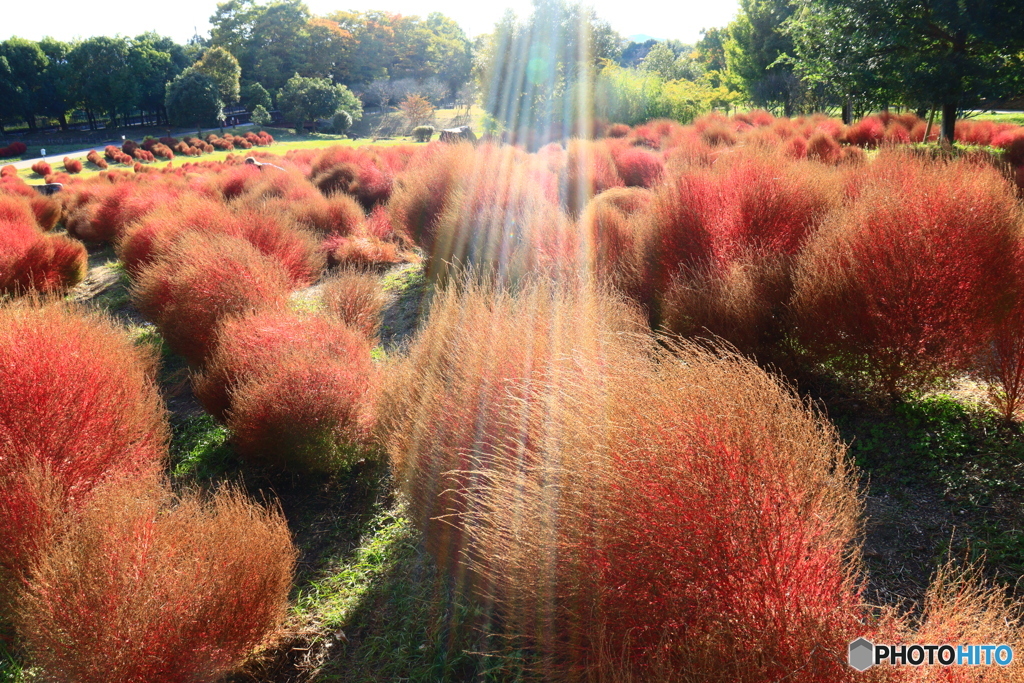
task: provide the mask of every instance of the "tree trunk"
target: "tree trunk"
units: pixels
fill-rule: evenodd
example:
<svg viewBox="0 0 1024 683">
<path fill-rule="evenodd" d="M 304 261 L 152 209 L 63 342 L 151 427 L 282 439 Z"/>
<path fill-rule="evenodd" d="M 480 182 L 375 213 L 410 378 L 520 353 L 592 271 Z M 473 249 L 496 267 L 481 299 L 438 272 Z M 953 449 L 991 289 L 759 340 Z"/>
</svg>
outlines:
<svg viewBox="0 0 1024 683">
<path fill-rule="evenodd" d="M 842 110 L 842 120 L 845 125 L 852 125 L 853 121 L 853 109 L 851 101 L 847 99 L 843 101 Z"/>
<path fill-rule="evenodd" d="M 86 109 L 86 112 L 90 130 L 95 132 L 96 128 L 95 120 L 93 113 L 91 109 Z"/>
<path fill-rule="evenodd" d="M 34 115 L 29 115 L 24 118 L 28 126 L 30 134 L 37 132 L 37 128 Z"/>
<path fill-rule="evenodd" d="M 930 140 L 932 127 L 933 125 L 936 112 L 936 108 L 933 106 L 931 110 L 926 128 L 923 142 L 927 143 Z"/>
<path fill-rule="evenodd" d="M 942 104 L 942 137 L 944 144 L 952 145 L 955 139 L 955 127 L 958 104 L 954 101 L 952 102 L 946 102 Z"/>
<path fill-rule="evenodd" d="M 66 114 L 62 113 L 59 117 L 60 127 L 62 131 L 67 132 L 68 128 L 68 123 Z"/>
</svg>

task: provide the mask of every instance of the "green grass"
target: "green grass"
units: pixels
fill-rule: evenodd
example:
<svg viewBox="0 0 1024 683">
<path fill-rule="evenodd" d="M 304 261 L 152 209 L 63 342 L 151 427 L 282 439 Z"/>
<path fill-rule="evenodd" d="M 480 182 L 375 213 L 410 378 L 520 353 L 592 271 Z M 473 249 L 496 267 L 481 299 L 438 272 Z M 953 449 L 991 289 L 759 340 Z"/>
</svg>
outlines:
<svg viewBox="0 0 1024 683">
<path fill-rule="evenodd" d="M 238 464 L 232 448 L 228 441 L 230 434 L 227 428 L 220 424 L 209 414 L 204 413 L 172 423 L 171 461 L 170 468 L 172 476 L 177 480 L 200 481 L 211 480 L 222 476 Z"/>
<path fill-rule="evenodd" d="M 25 683 L 33 678 L 17 657 L 10 651 L 4 641 L 0 638 L 0 683 Z"/>
<path fill-rule="evenodd" d="M 1024 570 L 1024 532 L 1024 480 L 1024 446 L 1019 425 L 1007 425 L 991 408 L 944 394 L 908 397 L 884 410 L 833 410 L 832 417 L 857 464 L 869 479 L 871 494 L 889 500 L 904 500 L 909 506 L 906 524 L 917 518 L 913 502 L 921 497 L 938 499 L 937 505 L 957 536 L 951 543 L 948 535 L 933 552 L 937 563 L 948 553 L 974 560 L 982 559 L 991 575 L 1012 587 Z"/>
<path fill-rule="evenodd" d="M 1020 112 L 1004 113 L 983 113 L 971 118 L 975 120 L 988 120 L 1000 123 L 1009 123 L 1020 126 L 1024 126 L 1024 111 Z"/>
<path fill-rule="evenodd" d="M 506 647 L 492 634 L 490 614 L 455 589 L 448 577 L 441 575 L 422 547 L 420 534 L 411 526 L 400 505 L 387 510 L 380 506 L 365 527 L 365 535 L 356 549 L 327 570 L 321 578 L 308 582 L 300 591 L 294 610 L 297 616 L 317 624 L 327 638 L 344 632 L 346 643 L 326 664 L 316 680 L 367 683 L 382 681 L 525 681 L 524 653 Z"/>
</svg>

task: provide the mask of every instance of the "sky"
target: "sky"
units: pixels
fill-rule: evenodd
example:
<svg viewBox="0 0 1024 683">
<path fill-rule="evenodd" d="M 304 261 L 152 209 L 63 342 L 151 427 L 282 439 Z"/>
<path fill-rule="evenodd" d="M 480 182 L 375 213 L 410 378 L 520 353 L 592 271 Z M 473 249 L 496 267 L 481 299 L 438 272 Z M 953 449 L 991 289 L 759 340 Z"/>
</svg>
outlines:
<svg viewBox="0 0 1024 683">
<path fill-rule="evenodd" d="M 38 3 L 23 0 L 0 0 L 0 41 L 15 35 L 37 41 L 47 35 L 63 40 L 117 34 L 133 36 L 153 29 L 182 43 L 196 33 L 207 35 L 210 27 L 208 20 L 216 8 L 217 0 L 177 0 L 150 3 L 137 0 L 100 0 L 93 2 L 78 0 L 50 0 Z M 623 37 L 642 34 L 659 39 L 675 39 L 691 44 L 700 38 L 700 29 L 723 26 L 733 19 L 738 9 L 738 0 L 584 0 Z M 490 32 L 507 7 L 521 16 L 529 14 L 531 0 L 305 0 L 311 12 L 318 16 L 337 10 L 384 10 L 402 14 L 423 16 L 437 10 L 456 20 L 471 37 Z"/>
</svg>

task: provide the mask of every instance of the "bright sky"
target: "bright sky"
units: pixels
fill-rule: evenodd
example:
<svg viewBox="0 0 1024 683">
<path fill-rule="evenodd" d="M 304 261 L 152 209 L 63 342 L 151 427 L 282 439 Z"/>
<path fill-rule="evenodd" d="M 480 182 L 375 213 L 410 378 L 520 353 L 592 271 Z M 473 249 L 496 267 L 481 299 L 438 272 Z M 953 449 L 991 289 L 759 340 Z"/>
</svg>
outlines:
<svg viewBox="0 0 1024 683">
<path fill-rule="evenodd" d="M 50 0 L 38 3 L 27 0 L 0 0 L 0 40 L 16 35 L 35 40 L 47 35 L 63 40 L 121 33 L 130 37 L 152 29 L 183 43 L 196 32 L 205 36 L 210 29 L 208 20 L 215 10 L 217 0 L 177 0 L 149 3 L 132 0 L 102 0 L 95 2 L 76 0 Z M 739 0 L 592 0 L 588 3 L 623 36 L 646 34 L 658 39 L 677 39 L 690 44 L 697 40 L 701 29 L 725 25 L 735 17 Z M 305 0 L 313 14 L 322 15 L 338 9 L 355 10 L 381 9 L 407 15 L 424 16 L 433 11 L 438 11 L 456 20 L 471 37 L 491 31 L 495 23 L 509 6 L 522 17 L 530 12 L 531 0 Z"/>
</svg>

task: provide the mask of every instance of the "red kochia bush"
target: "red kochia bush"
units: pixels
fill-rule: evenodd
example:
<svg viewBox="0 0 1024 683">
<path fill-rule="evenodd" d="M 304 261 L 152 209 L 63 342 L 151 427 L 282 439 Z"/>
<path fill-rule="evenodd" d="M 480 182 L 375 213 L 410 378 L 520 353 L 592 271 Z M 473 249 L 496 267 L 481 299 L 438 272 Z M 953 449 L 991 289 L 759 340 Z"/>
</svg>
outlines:
<svg viewBox="0 0 1024 683">
<path fill-rule="evenodd" d="M 225 235 L 190 232 L 183 236 L 158 260 L 142 270 L 132 290 L 132 299 L 139 311 L 157 324 L 170 347 L 195 365 L 200 365 L 214 348 L 216 327 L 224 317 L 267 306 L 283 305 L 292 286 L 288 274 L 277 260 L 262 254 L 245 240 Z"/>
<path fill-rule="evenodd" d="M 107 169 L 108 165 L 107 161 L 101 157 L 99 153 L 95 150 L 91 150 L 87 155 L 87 160 L 94 165 L 101 169 Z"/>
<path fill-rule="evenodd" d="M 279 627 L 285 616 L 296 553 L 285 520 L 279 509 L 267 510 L 246 500 L 241 493 L 225 488 L 207 500 L 192 492 L 175 499 L 166 488 L 132 482 L 102 488 L 84 508 L 66 536 L 36 566 L 17 613 L 17 623 L 33 662 L 46 678 L 84 683 L 135 683 L 143 681 L 166 683 L 212 683 L 242 664 L 251 651 Z"/>
<path fill-rule="evenodd" d="M 995 168 L 966 161 L 931 162 L 896 153 L 876 159 L 855 203 L 829 220 L 803 251 L 797 277 L 794 306 L 803 343 L 816 359 L 856 373 L 866 373 L 872 382 L 889 393 L 926 384 L 967 366 L 988 338 L 1009 283 L 1019 232 L 1019 209 L 1009 186 Z"/>
<path fill-rule="evenodd" d="M 23 300 L 0 308 L 0 515 L 0 594 L 5 581 L 23 576 L 52 524 L 66 507 L 83 504 L 92 488 L 110 476 L 143 474 L 160 470 L 165 456 L 168 432 L 163 404 L 153 382 L 154 364 L 111 319 L 59 304 L 45 305 Z"/>
<path fill-rule="evenodd" d="M 320 301 L 325 311 L 371 339 L 376 338 L 381 324 L 381 315 L 389 299 L 381 287 L 378 277 L 371 274 L 354 270 L 341 270 L 330 277 L 320 286 Z"/>
<path fill-rule="evenodd" d="M 21 142 L 13 142 L 9 146 L 0 148 L 0 158 L 20 156 L 27 151 L 27 146 Z"/>
<path fill-rule="evenodd" d="M 845 140 L 850 144 L 865 147 L 873 148 L 883 141 L 885 134 L 885 125 L 878 117 L 872 116 L 868 116 L 847 128 L 845 136 Z"/>
<path fill-rule="evenodd" d="M 557 391 L 540 384 L 514 386 L 509 393 L 525 392 L 527 402 L 551 406 L 518 421 L 520 434 L 547 433 L 548 438 L 511 443 L 491 458 L 472 458 L 472 484 L 461 490 L 472 513 L 462 516 L 471 551 L 462 555 L 469 571 L 481 574 L 479 594 L 498 603 L 514 633 L 523 634 L 558 680 L 651 681 L 691 680 L 754 683 L 785 679 L 824 683 L 846 680 L 846 661 L 833 655 L 864 631 L 856 552 L 860 510 L 856 476 L 834 429 L 753 363 L 728 353 L 666 342 L 670 351 L 636 338 L 623 353 L 599 360 L 578 355 L 576 368 Z M 481 471 L 484 463 L 515 462 L 514 466 Z"/>
<path fill-rule="evenodd" d="M 133 276 L 137 275 L 144 267 L 163 254 L 186 232 L 193 231 L 208 234 L 219 233 L 238 237 L 244 233 L 246 226 L 239 217 L 218 200 L 188 194 L 183 196 L 180 204 L 164 204 L 155 206 L 153 210 L 127 226 L 115 245 L 118 257 Z"/>
<path fill-rule="evenodd" d="M 64 157 L 63 164 L 66 171 L 71 174 L 79 174 L 83 169 L 83 165 L 81 161 L 77 159 L 72 159 L 68 157 Z"/>
<path fill-rule="evenodd" d="M 52 168 L 49 163 L 44 160 L 40 160 L 32 165 L 31 169 L 35 173 L 40 176 L 46 176 L 52 174 Z"/>
<path fill-rule="evenodd" d="M 17 177 L 18 173 L 17 168 L 11 164 L 3 166 L 0 170 L 0 178 Z"/>
<path fill-rule="evenodd" d="M 0 293 L 23 293 L 29 290 L 45 293 L 61 292 L 79 283 L 85 276 L 87 268 L 87 254 L 82 244 L 63 235 L 47 235 L 39 231 L 30 203 L 22 198 L 0 194 Z"/>
<path fill-rule="evenodd" d="M 372 411 L 368 409 L 367 398 L 373 383 L 373 369 L 369 341 L 358 332 L 339 324 L 334 343 L 347 335 L 345 355 L 332 357 L 310 352 L 300 352 L 278 359 L 240 384 L 232 394 L 232 406 L 227 423 L 234 435 L 233 440 L 239 455 L 291 470 L 310 472 L 328 472 L 362 454 L 372 428 Z"/>
<path fill-rule="evenodd" d="M 658 154 L 640 148 L 627 145 L 610 145 L 611 154 L 620 177 L 626 186 L 650 188 L 660 180 L 664 169 L 664 163 Z"/>
<path fill-rule="evenodd" d="M 62 217 L 62 205 L 60 201 L 54 198 L 41 195 L 29 185 L 16 178 L 0 182 L 0 197 L 17 197 L 26 202 L 39 228 L 45 231 L 51 230 Z M 23 211 L 26 205 L 22 204 L 18 211 Z M 0 217 L 3 217 L 4 210 L 0 208 Z M 13 206 L 8 201 L 7 206 Z"/>
<path fill-rule="evenodd" d="M 231 405 L 231 394 L 243 383 L 279 364 L 286 363 L 286 358 L 297 354 L 326 363 L 364 356 L 369 360 L 369 350 L 356 334 L 356 328 L 349 328 L 341 319 L 324 316 L 301 315 L 283 308 L 264 308 L 240 315 L 229 317 L 218 327 L 218 346 L 203 370 L 192 378 L 195 394 L 206 410 L 219 419 L 224 420 Z"/>
</svg>

